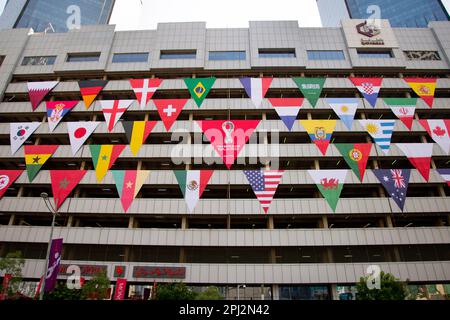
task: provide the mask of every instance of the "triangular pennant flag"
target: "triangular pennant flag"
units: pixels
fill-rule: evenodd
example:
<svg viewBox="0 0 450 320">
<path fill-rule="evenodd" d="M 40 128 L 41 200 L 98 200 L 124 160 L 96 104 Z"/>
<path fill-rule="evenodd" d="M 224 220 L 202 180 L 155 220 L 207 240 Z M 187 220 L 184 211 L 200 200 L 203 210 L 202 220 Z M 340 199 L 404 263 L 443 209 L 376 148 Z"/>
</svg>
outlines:
<svg viewBox="0 0 450 320">
<path fill-rule="evenodd" d="M 404 154 L 408 159 L 421 174 L 427 182 L 429 180 L 429 176 L 431 160 L 433 149 L 433 143 L 397 143 L 396 145 Z"/>
<path fill-rule="evenodd" d="M 59 82 L 60 81 L 46 81 L 42 82 L 27 82 L 28 92 L 33 111 L 37 108 L 44 98 Z"/>
<path fill-rule="evenodd" d="M 210 78 L 185 78 L 184 81 L 192 97 L 196 103 L 198 107 L 200 107 L 203 101 L 208 94 L 213 85 L 217 78 L 213 77 L 208 77 Z"/>
<path fill-rule="evenodd" d="M 79 102 L 77 101 L 47 101 L 46 104 L 47 117 L 49 126 L 50 132 L 54 132 L 53 131 L 65 115 L 70 112 L 70 110 Z"/>
<path fill-rule="evenodd" d="M 80 121 L 78 122 L 67 122 L 67 129 L 71 146 L 72 154 L 75 155 L 80 148 L 94 131 L 101 122 L 95 121 Z"/>
<path fill-rule="evenodd" d="M 434 97 L 436 85 L 437 78 L 404 78 L 404 79 L 417 95 L 422 98 L 423 101 L 431 108 L 432 108 Z"/>
<path fill-rule="evenodd" d="M 350 77 L 349 79 L 357 88 L 363 96 L 369 103 L 373 108 L 376 106 L 376 103 L 382 83 L 383 78 L 360 78 Z"/>
<path fill-rule="evenodd" d="M 244 170 L 244 173 L 256 196 L 259 201 L 264 212 L 268 213 L 269 208 L 279 184 L 283 176 L 284 170 Z"/>
<path fill-rule="evenodd" d="M 385 104 L 390 107 L 392 111 L 405 125 L 410 131 L 413 123 L 414 116 L 417 100 L 417 98 L 383 98 Z"/>
<path fill-rule="evenodd" d="M 108 130 L 111 132 L 118 121 L 125 111 L 129 108 L 133 101 L 134 100 L 105 100 L 100 102 L 102 109 L 104 115 Z"/>
<path fill-rule="evenodd" d="M 386 190 L 389 195 L 396 203 L 403 212 L 403 210 L 406 198 L 408 185 L 410 177 L 411 169 L 376 169 L 371 170 Z"/>
<path fill-rule="evenodd" d="M 50 170 L 50 173 L 52 189 L 56 210 L 60 207 L 71 192 L 78 184 L 84 176 L 88 170 Z"/>
<path fill-rule="evenodd" d="M 240 81 L 244 88 L 247 94 L 250 98 L 256 108 L 260 108 L 262 102 L 269 88 L 273 78 L 240 78 Z"/>
<path fill-rule="evenodd" d="M 129 81 L 139 103 L 140 109 L 144 111 L 144 109 L 155 92 L 162 82 L 164 80 L 156 78 L 150 79 L 130 79 Z"/>
<path fill-rule="evenodd" d="M 130 148 L 134 156 L 136 156 L 140 148 L 147 138 L 153 129 L 157 122 L 158 121 L 121 121 L 126 135 L 130 145 Z"/>
<path fill-rule="evenodd" d="M 260 120 L 202 120 L 196 122 L 199 126 L 216 151 L 223 160 L 228 169 L 229 169 L 236 159 L 244 146 L 247 142 L 260 122 Z"/>
<path fill-rule="evenodd" d="M 86 107 L 86 109 L 90 109 L 89 108 L 101 90 L 105 87 L 108 82 L 107 80 L 80 80 L 82 81 L 78 81 L 79 86 L 82 97 Z"/>
<path fill-rule="evenodd" d="M 441 169 L 437 169 L 438 172 L 447 184 L 449 187 L 450 185 L 450 169 L 448 168 L 445 168 Z M 0 196 L 1 198 L 1 193 Z"/>
<path fill-rule="evenodd" d="M 372 143 L 338 143 L 334 145 L 338 150 L 341 154 L 346 162 L 362 183 L 364 175 L 366 169 L 368 158 L 369 158 L 372 146 Z"/>
<path fill-rule="evenodd" d="M 97 181 L 100 182 L 102 181 L 107 172 L 113 165 L 125 147 L 125 145 L 89 145 L 90 150 L 94 166 L 96 173 Z"/>
<path fill-rule="evenodd" d="M 323 88 L 326 78 L 312 78 L 294 77 L 293 80 L 296 84 L 304 96 L 308 101 L 314 109 L 319 98 Z"/>
<path fill-rule="evenodd" d="M 310 136 L 312 142 L 314 142 L 319 149 L 323 155 L 325 155 L 328 147 L 337 122 L 336 120 L 299 120 L 302 125 Z"/>
<path fill-rule="evenodd" d="M 23 123 L 10 123 L 10 140 L 11 154 L 15 154 L 15 153 L 22 145 L 32 134 L 36 129 L 40 126 L 41 122 L 25 122 Z"/>
<path fill-rule="evenodd" d="M 40 170 L 46 161 L 51 157 L 58 147 L 58 145 L 25 145 L 24 148 L 25 160 L 26 168 L 28 176 L 30 182 L 32 182 L 37 174 Z"/>
<path fill-rule="evenodd" d="M 304 98 L 270 98 L 268 99 L 283 122 L 290 131 L 291 131 L 303 102 Z"/>
<path fill-rule="evenodd" d="M 10 186 L 18 177 L 22 174 L 23 170 L 2 170 L 4 169 L 0 170 L 0 199 L 2 198 L 4 194 Z"/>
<path fill-rule="evenodd" d="M 126 213 L 131 204 L 139 192 L 144 183 L 150 174 L 150 170 L 111 170 L 121 202 L 123 208 Z"/>
<path fill-rule="evenodd" d="M 450 149 L 450 134 L 449 136 L 450 129 L 450 119 L 431 119 L 427 120 L 422 118 L 419 122 L 422 126 L 427 131 L 430 136 L 441 148 L 448 156 Z"/>
<path fill-rule="evenodd" d="M 308 170 L 309 174 L 321 193 L 326 200 L 333 211 L 335 212 L 340 196 L 341 192 L 343 188 L 348 170 Z"/>
<path fill-rule="evenodd" d="M 370 134 L 374 141 L 381 149 L 385 154 L 389 154 L 391 139 L 395 125 L 395 120 L 359 120 L 360 125 Z"/>
<path fill-rule="evenodd" d="M 193 212 L 212 175 L 214 170 L 173 170 L 183 195 L 189 211 L 191 213 Z"/>
<path fill-rule="evenodd" d="M 188 100 L 189 99 L 154 99 L 153 101 L 157 109 L 161 119 L 162 120 L 167 131 L 169 131 L 173 124 L 175 122 Z"/>
<path fill-rule="evenodd" d="M 352 130 L 352 124 L 358 107 L 359 99 L 357 98 L 327 98 L 326 101 L 334 111 L 336 114 L 349 130 Z"/>
</svg>

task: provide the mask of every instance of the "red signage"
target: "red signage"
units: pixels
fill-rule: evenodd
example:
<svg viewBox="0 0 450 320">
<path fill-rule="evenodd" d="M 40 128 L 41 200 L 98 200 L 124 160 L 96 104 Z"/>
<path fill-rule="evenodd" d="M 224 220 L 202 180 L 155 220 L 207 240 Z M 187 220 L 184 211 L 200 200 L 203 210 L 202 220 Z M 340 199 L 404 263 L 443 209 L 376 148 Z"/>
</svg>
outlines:
<svg viewBox="0 0 450 320">
<path fill-rule="evenodd" d="M 118 278 L 116 284 L 115 293 L 113 299 L 114 300 L 123 300 L 125 296 L 127 279 L 122 278 Z"/>
<path fill-rule="evenodd" d="M 12 277 L 12 275 L 10 274 L 5 274 L 3 280 L 2 289 L 3 287 L 3 293 L 0 293 L 0 300 L 4 300 L 6 298 L 8 290 L 9 283 Z"/>
<path fill-rule="evenodd" d="M 76 265 L 80 268 L 81 274 L 81 276 L 94 276 L 99 273 L 107 272 L 107 266 L 105 265 Z M 62 274 L 67 274 L 67 268 L 71 265 L 67 264 L 61 264 L 59 273 Z"/>
<path fill-rule="evenodd" d="M 133 277 L 136 278 L 175 278 L 184 279 L 186 272 L 186 267 L 158 267 L 138 266 L 133 267 Z"/>
</svg>

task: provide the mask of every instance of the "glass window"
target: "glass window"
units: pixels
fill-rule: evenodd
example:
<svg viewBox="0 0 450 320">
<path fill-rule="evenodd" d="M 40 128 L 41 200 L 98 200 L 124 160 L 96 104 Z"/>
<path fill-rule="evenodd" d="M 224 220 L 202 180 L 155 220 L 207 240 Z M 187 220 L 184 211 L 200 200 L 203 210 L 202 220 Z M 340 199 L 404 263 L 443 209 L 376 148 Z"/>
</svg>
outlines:
<svg viewBox="0 0 450 320">
<path fill-rule="evenodd" d="M 361 50 L 357 50 L 357 55 L 358 53 L 359 58 L 384 58 L 382 59 L 389 58 L 393 58 L 393 54 L 391 50 L 387 50 L 373 51 L 372 50 L 368 51 Z"/>
<path fill-rule="evenodd" d="M 405 56 L 407 60 L 418 61 L 434 61 L 441 60 L 441 58 L 438 52 L 436 51 L 404 51 Z"/>
<path fill-rule="evenodd" d="M 160 59 L 196 59 L 196 50 L 162 50 L 160 53 Z"/>
<path fill-rule="evenodd" d="M 259 58 L 295 58 L 296 56 L 295 49 L 291 48 L 277 48 L 273 49 L 260 49 L 258 50 Z"/>
<path fill-rule="evenodd" d="M 100 53 L 77 53 L 71 54 L 69 53 L 67 57 L 67 62 L 94 62 L 99 61 L 100 55 Z"/>
<path fill-rule="evenodd" d="M 279 296 L 280 300 L 330 300 L 330 294 L 328 286 L 299 285 L 297 286 L 294 285 L 290 286 L 279 286 Z"/>
<path fill-rule="evenodd" d="M 345 60 L 345 56 L 342 50 L 307 50 L 307 54 L 308 60 Z"/>
<path fill-rule="evenodd" d="M 115 53 L 113 56 L 112 62 L 115 63 L 138 62 L 147 62 L 148 60 L 149 53 Z"/>
<path fill-rule="evenodd" d="M 215 61 L 216 60 L 245 60 L 246 58 L 246 52 L 244 51 L 210 51 L 209 54 L 209 60 Z"/>
<path fill-rule="evenodd" d="M 52 65 L 55 63 L 56 57 L 57 56 L 35 56 L 31 57 L 24 57 L 23 61 L 22 62 L 22 66 L 39 65 Z"/>
</svg>

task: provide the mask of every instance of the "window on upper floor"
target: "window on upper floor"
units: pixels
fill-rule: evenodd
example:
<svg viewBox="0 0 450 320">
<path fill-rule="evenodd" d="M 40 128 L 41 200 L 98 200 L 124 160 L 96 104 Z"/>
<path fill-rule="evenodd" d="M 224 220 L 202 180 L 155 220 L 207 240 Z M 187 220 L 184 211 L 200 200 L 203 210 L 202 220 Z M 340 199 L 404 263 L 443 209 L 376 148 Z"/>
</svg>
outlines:
<svg viewBox="0 0 450 320">
<path fill-rule="evenodd" d="M 148 60 L 149 53 L 147 52 L 143 52 L 145 53 L 114 53 L 112 61 L 114 63 L 124 63 L 143 62 L 147 62 Z"/>
<path fill-rule="evenodd" d="M 196 59 L 196 50 L 161 50 L 160 55 L 160 59 Z"/>
<path fill-rule="evenodd" d="M 22 66 L 36 66 L 51 65 L 55 64 L 56 56 L 26 56 L 22 61 Z"/>
<path fill-rule="evenodd" d="M 390 50 L 359 50 L 358 48 L 357 53 L 359 58 L 380 58 L 384 59 L 388 58 L 392 58 L 394 57 L 392 51 Z"/>
<path fill-rule="evenodd" d="M 67 62 L 94 62 L 99 61 L 100 55 L 100 53 L 98 52 L 96 53 L 69 53 L 67 56 Z"/>
<path fill-rule="evenodd" d="M 441 60 L 441 58 L 438 52 L 436 51 L 404 51 L 405 56 L 407 60 L 416 61 L 436 61 Z"/>
<path fill-rule="evenodd" d="M 259 58 L 294 58 L 296 57 L 296 53 L 294 48 L 272 48 L 268 49 L 258 49 L 258 54 Z"/>
<path fill-rule="evenodd" d="M 308 60 L 345 60 L 345 56 L 343 51 L 341 50 L 307 50 L 307 54 Z"/>
<path fill-rule="evenodd" d="M 245 60 L 246 58 L 246 52 L 244 51 L 209 51 L 209 60 L 215 61 L 222 60 Z"/>
</svg>

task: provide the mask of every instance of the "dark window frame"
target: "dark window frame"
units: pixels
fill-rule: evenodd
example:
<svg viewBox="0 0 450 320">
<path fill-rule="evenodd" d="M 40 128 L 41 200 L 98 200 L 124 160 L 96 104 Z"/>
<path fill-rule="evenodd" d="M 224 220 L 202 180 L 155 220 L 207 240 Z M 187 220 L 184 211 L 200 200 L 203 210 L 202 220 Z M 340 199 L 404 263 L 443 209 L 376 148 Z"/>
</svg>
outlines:
<svg viewBox="0 0 450 320">
<path fill-rule="evenodd" d="M 307 50 L 307 59 L 311 61 L 321 61 L 325 60 L 334 61 L 344 61 L 346 58 L 343 50 Z"/>
<path fill-rule="evenodd" d="M 131 53 L 114 53 L 112 59 L 112 63 L 139 63 L 148 62 L 149 58 L 149 52 L 137 52 Z M 137 58 L 135 61 L 125 61 L 128 56 L 129 59 L 130 58 Z M 141 57 L 142 57 L 142 59 L 138 59 Z M 120 59 L 125 58 L 125 60 Z"/>
<path fill-rule="evenodd" d="M 393 51 L 390 49 L 378 49 L 374 50 L 364 49 L 357 49 L 357 54 L 359 58 L 366 59 L 386 59 L 395 58 Z"/>
<path fill-rule="evenodd" d="M 25 56 L 22 61 L 21 66 L 39 66 L 50 65 L 54 65 L 55 62 L 57 57 L 56 55 L 52 55 L 48 56 Z"/>
<path fill-rule="evenodd" d="M 86 53 L 68 53 L 66 58 L 66 62 L 70 63 L 75 62 L 97 62 L 100 60 L 101 52 L 88 52 Z"/>
<path fill-rule="evenodd" d="M 217 51 L 209 51 L 208 54 L 208 60 L 211 61 L 241 61 L 246 60 L 246 51 L 244 50 L 219 50 Z M 221 54 L 224 56 L 228 54 L 232 54 L 231 55 L 235 54 L 236 58 L 220 58 Z M 213 58 L 212 55 L 217 55 L 217 57 Z"/>
<path fill-rule="evenodd" d="M 187 49 L 185 50 L 161 50 L 160 53 L 159 59 L 162 60 L 170 60 L 179 59 L 188 60 L 190 59 L 195 60 L 197 57 L 197 50 L 195 49 Z"/>
<path fill-rule="evenodd" d="M 295 48 L 259 48 L 258 51 L 258 58 L 295 58 L 297 57 Z"/>
</svg>

